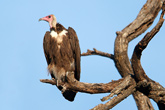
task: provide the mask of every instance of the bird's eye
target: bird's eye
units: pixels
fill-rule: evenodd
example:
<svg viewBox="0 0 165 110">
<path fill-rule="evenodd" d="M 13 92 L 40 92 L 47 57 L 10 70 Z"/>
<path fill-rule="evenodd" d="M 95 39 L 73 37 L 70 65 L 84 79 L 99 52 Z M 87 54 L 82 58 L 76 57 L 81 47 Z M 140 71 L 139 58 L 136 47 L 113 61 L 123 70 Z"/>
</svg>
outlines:
<svg viewBox="0 0 165 110">
<path fill-rule="evenodd" d="M 49 16 L 47 17 L 51 18 L 51 16 Z"/>
</svg>

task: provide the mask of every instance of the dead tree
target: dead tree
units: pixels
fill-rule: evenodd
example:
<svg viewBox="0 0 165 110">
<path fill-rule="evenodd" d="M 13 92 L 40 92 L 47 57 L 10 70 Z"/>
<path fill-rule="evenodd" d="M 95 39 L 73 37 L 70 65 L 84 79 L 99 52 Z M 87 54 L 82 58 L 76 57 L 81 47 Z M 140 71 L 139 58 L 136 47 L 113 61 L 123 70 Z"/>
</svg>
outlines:
<svg viewBox="0 0 165 110">
<path fill-rule="evenodd" d="M 149 98 L 154 100 L 157 104 L 160 110 L 165 110 L 165 88 L 158 83 L 149 78 L 145 72 L 141 64 L 140 60 L 142 52 L 147 46 L 148 44 L 151 40 L 159 31 L 164 21 L 163 17 L 165 12 L 165 0 L 147 0 L 146 4 L 144 5 L 137 16 L 137 18 L 131 23 L 122 30 L 117 32 L 116 33 L 117 36 L 115 41 L 114 54 L 111 54 L 99 51 L 97 49 L 89 50 L 85 53 L 82 53 L 82 56 L 94 55 L 98 55 L 109 58 L 114 61 L 116 68 L 122 77 L 123 78 L 116 81 L 112 81 L 108 83 L 104 84 L 105 83 L 85 83 L 77 81 L 74 77 L 74 75 L 72 72 L 68 72 L 67 77 L 66 75 L 68 83 L 64 85 L 62 85 L 66 87 L 61 91 L 70 90 L 92 94 L 101 93 L 109 93 L 111 94 L 101 99 L 102 101 L 109 100 L 107 103 L 98 105 L 92 109 L 90 110 L 108 110 L 112 108 L 123 100 L 127 97 L 132 94 L 139 110 L 154 110 L 154 109 L 149 99 Z M 127 53 L 128 47 L 129 42 L 131 41 L 140 35 L 144 32 L 150 27 L 160 11 L 161 11 L 160 19 L 154 28 L 144 36 L 144 38 L 135 46 L 133 54 L 131 60 L 129 58 Z M 56 85 L 56 81 L 51 79 L 41 79 L 40 81 L 44 83 L 48 83 L 54 85 Z M 109 98 L 114 97 L 111 99 Z"/>
</svg>

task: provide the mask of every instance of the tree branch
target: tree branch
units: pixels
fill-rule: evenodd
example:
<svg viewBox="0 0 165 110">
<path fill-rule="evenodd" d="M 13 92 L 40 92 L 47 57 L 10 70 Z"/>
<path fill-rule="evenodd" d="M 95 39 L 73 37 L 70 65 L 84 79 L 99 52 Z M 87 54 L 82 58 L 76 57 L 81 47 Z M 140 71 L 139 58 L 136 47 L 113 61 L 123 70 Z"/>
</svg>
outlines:
<svg viewBox="0 0 165 110">
<path fill-rule="evenodd" d="M 159 21 L 155 27 L 150 31 L 152 32 L 148 32 L 144 37 L 136 46 L 133 53 L 132 60 L 131 59 L 133 69 L 135 76 L 135 77 L 137 81 L 148 80 L 149 82 L 149 79 L 147 75 L 145 73 L 141 65 L 141 62 L 140 61 L 142 52 L 147 46 L 150 41 L 157 33 L 157 31 L 158 33 L 160 29 L 163 24 L 164 20 L 163 18 L 164 14 L 164 11 L 162 11 Z"/>
<path fill-rule="evenodd" d="M 117 35 L 115 42 L 114 57 L 115 65 L 121 76 L 124 77 L 130 74 L 134 75 L 134 73 L 127 53 L 128 49 L 128 45 L 130 41 L 131 41 L 147 30 L 151 25 L 158 14 L 159 11 L 161 10 L 162 6 L 164 0 L 147 0 L 146 4 L 143 6 L 136 19 L 121 31 L 119 32 L 118 30 Z M 150 107 L 147 102 L 149 102 L 149 98 L 145 97 L 144 96 L 143 94 L 137 91 L 132 95 L 137 99 L 136 100 L 136 104 L 137 104 L 139 109 L 142 110 L 150 109 L 151 105 Z M 133 81 L 132 83 L 133 85 L 133 82 L 136 84 L 135 80 L 131 80 Z M 145 103 L 140 103 L 140 102 L 144 102 Z M 142 97 L 139 97 L 140 96 Z M 145 101 L 146 100 L 148 101 Z"/>
<path fill-rule="evenodd" d="M 111 98 L 109 97 L 114 97 L 112 96 L 117 95 L 121 93 L 122 91 L 123 93 L 123 90 L 127 88 L 129 86 L 130 86 L 131 79 L 130 81 L 131 77 L 130 75 L 126 77 L 125 77 L 122 83 L 117 86 L 112 90 L 110 95 L 107 96 L 102 98 L 101 101 L 105 101 L 109 99 Z"/>
<path fill-rule="evenodd" d="M 54 79 L 49 80 L 51 79 L 40 79 L 40 82 L 49 84 L 56 85 L 57 85 L 57 81 Z"/>
<path fill-rule="evenodd" d="M 154 81 L 150 80 L 151 81 L 144 80 L 143 81 L 139 81 L 139 85 L 138 83 L 137 89 L 145 94 L 145 96 L 146 96 L 154 100 L 157 104 L 159 108 L 159 110 L 164 110 L 165 108 L 165 88 L 158 83 Z"/>
<path fill-rule="evenodd" d="M 131 24 L 127 26 L 127 29 L 126 28 L 123 30 L 121 31 L 126 31 L 128 29 L 130 29 L 127 34 L 128 34 L 127 38 L 128 42 L 132 40 L 137 37 L 144 32 L 150 27 L 157 16 L 162 7 L 163 3 L 163 2 L 160 1 L 162 0 L 147 0 L 147 2 L 143 7 L 139 13 L 137 17 Z"/>
<path fill-rule="evenodd" d="M 145 95 L 142 93 L 138 91 L 134 92 L 133 95 L 137 106 L 138 108 L 138 110 L 155 110 L 152 105 L 149 98 Z"/>
<path fill-rule="evenodd" d="M 113 60 L 114 59 L 114 55 L 112 54 L 107 53 L 99 51 L 94 48 L 92 49 L 94 50 L 90 50 L 88 49 L 86 53 L 82 53 L 81 56 L 85 56 L 94 55 L 99 55 L 105 57 L 107 57 Z"/>
<path fill-rule="evenodd" d="M 135 91 L 135 86 L 129 86 L 131 87 L 127 87 L 129 88 L 125 90 L 120 94 L 112 98 L 111 100 L 104 104 L 100 104 L 95 107 L 92 109 L 90 110 L 108 110 L 112 108 L 123 100 Z"/>
<path fill-rule="evenodd" d="M 118 85 L 126 85 L 124 86 L 123 87 L 129 86 L 128 83 L 126 83 L 127 85 L 124 84 L 125 82 L 125 80 L 130 81 L 130 77 L 120 79 L 116 81 L 112 81 L 108 83 L 85 83 L 77 81 L 74 77 L 74 73 L 72 72 L 68 72 L 66 77 L 68 82 L 62 85 L 59 85 L 63 87 L 62 91 L 70 90 L 80 92 L 88 93 L 92 94 L 103 93 L 110 93 L 115 87 L 119 88 L 117 87 L 121 87 L 121 86 Z M 52 84 L 53 85 L 57 85 L 56 80 L 54 79 L 41 79 L 40 81 L 44 83 Z M 124 83 L 123 82 L 124 80 Z"/>
<path fill-rule="evenodd" d="M 136 46 L 134 50 L 134 51 L 131 62 L 132 62 L 132 65 L 135 76 L 135 78 L 137 82 L 141 82 L 140 87 L 138 89 L 145 94 L 150 98 L 152 98 L 157 104 L 160 110 L 164 110 L 165 108 L 165 89 L 159 84 L 153 81 L 148 77 L 143 69 L 143 66 L 142 68 L 140 60 L 141 58 L 142 52 L 147 46 L 151 40 L 157 33 L 160 29 L 163 24 L 164 20 L 163 17 L 165 12 L 165 8 L 162 8 L 162 12 L 160 16 L 159 22 L 157 24 L 151 31 L 152 32 L 148 32 L 144 37 Z M 165 4 L 162 6 L 165 7 Z M 160 92 L 161 94 L 161 95 L 159 94 Z"/>
</svg>

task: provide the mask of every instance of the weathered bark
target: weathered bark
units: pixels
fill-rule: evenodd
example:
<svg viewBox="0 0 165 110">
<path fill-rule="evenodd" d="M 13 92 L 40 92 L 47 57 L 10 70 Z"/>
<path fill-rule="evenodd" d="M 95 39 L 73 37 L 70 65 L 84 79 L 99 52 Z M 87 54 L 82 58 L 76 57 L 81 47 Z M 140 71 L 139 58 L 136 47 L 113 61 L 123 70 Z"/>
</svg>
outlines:
<svg viewBox="0 0 165 110">
<path fill-rule="evenodd" d="M 85 83 L 77 81 L 74 77 L 74 73 L 72 72 L 68 72 L 67 76 L 67 80 L 68 82 L 62 85 L 60 85 L 64 87 L 62 91 L 64 92 L 64 91 L 69 89 L 72 90 L 79 92 L 90 93 L 90 94 L 103 93 L 110 93 L 111 91 L 116 95 L 118 93 L 119 93 L 126 88 L 131 85 L 130 81 L 131 77 L 129 76 L 125 78 L 120 79 L 116 81 L 112 81 L 108 83 L 104 84 L 105 83 Z M 55 79 L 51 80 L 47 79 L 41 79 L 40 81 L 44 83 L 46 83 L 50 84 L 55 85 L 57 84 Z M 118 90 L 120 89 L 120 91 L 119 92 L 115 92 L 118 91 Z"/>
<path fill-rule="evenodd" d="M 140 61 L 142 52 L 147 46 L 150 41 L 156 34 L 160 29 L 163 24 L 164 20 L 163 18 L 164 14 L 164 9 L 161 14 L 160 19 L 156 26 L 150 31 L 152 32 L 148 32 L 144 37 L 136 46 L 134 50 L 133 55 L 131 60 L 132 64 L 132 67 L 135 75 L 135 79 L 138 81 L 146 80 L 148 81 L 150 80 L 146 74 L 145 73 L 141 65 Z"/>
<path fill-rule="evenodd" d="M 97 55 L 109 58 L 114 61 L 116 67 L 118 71 L 123 78 L 116 81 L 112 81 L 108 83 L 104 84 L 105 83 L 85 83 L 77 81 L 74 77 L 74 73 L 69 71 L 66 77 L 67 81 L 68 82 L 60 86 L 63 86 L 62 92 L 69 90 L 93 94 L 104 93 L 110 93 L 110 95 L 106 96 L 101 99 L 103 101 L 110 100 L 104 104 L 100 104 L 96 106 L 92 109 L 90 110 L 108 110 L 112 108 L 123 100 L 127 97 L 132 94 L 139 110 L 154 110 L 149 98 L 153 99 L 157 104 L 160 110 L 165 110 L 165 88 L 158 83 L 149 78 L 145 72 L 141 64 L 140 60 L 142 51 L 145 49 L 150 41 L 160 29 L 163 24 L 164 20 L 163 18 L 165 10 L 165 0 L 147 0 L 146 4 L 143 6 L 135 20 L 123 29 L 123 30 L 116 32 L 117 36 L 115 41 L 114 54 L 105 53 L 97 50 L 94 47 L 93 51 L 89 49 L 86 53 L 82 53 L 82 56 L 95 55 Z M 150 27 L 160 11 L 161 9 L 162 11 L 159 22 L 157 24 L 151 31 L 147 33 L 144 37 L 136 46 L 133 53 L 132 58 L 130 63 L 130 61 L 127 53 L 128 49 L 128 45 L 130 41 L 131 41 L 140 35 L 144 32 Z M 50 84 L 55 85 L 57 84 L 55 79 L 42 79 L 41 82 Z M 114 97 L 111 99 L 109 98 Z"/>
<path fill-rule="evenodd" d="M 164 94 L 165 94 L 165 89 L 159 84 L 153 81 L 148 77 L 143 69 L 142 65 L 141 67 L 141 62 L 140 62 L 142 51 L 146 48 L 150 41 L 157 33 L 160 29 L 163 24 L 164 20 L 163 18 L 165 10 L 163 9 L 161 14 L 160 19 L 156 26 L 150 31 L 152 32 L 148 32 L 144 37 L 136 46 L 133 53 L 132 60 L 131 59 L 133 70 L 135 75 L 135 79 L 138 83 L 139 82 L 141 81 L 140 88 L 139 86 L 139 91 L 141 91 L 148 97 L 153 99 L 157 104 L 160 110 L 161 110 L 165 109 L 165 95 L 161 95 Z"/>
<path fill-rule="evenodd" d="M 143 6 L 136 19 L 120 32 L 117 32 L 117 36 L 115 42 L 115 46 L 114 55 L 115 63 L 116 67 L 121 75 L 123 77 L 128 76 L 126 75 L 130 74 L 134 75 L 134 73 L 130 62 L 128 56 L 127 52 L 128 48 L 128 43 L 132 40 L 137 37 L 148 29 L 151 25 L 158 14 L 158 13 L 161 9 L 163 5 L 163 2 L 160 0 L 148 0 L 144 6 Z M 139 92 L 135 92 L 133 95 L 136 100 L 135 100 L 138 107 L 138 109 L 143 110 L 151 109 L 151 107 L 145 102 L 151 102 L 148 100 L 150 99 L 146 97 L 145 98 L 143 94 Z M 136 81 L 135 80 L 131 80 L 134 82 Z M 135 84 L 137 83 L 133 83 Z M 141 103 L 142 102 L 144 103 Z"/>
</svg>

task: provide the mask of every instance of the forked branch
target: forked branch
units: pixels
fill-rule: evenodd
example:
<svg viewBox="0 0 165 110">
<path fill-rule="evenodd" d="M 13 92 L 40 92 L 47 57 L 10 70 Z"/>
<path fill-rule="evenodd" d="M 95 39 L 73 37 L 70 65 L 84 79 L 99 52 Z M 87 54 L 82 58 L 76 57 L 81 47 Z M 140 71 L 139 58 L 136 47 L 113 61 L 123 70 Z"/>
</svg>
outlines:
<svg viewBox="0 0 165 110">
<path fill-rule="evenodd" d="M 103 98 L 102 97 L 102 101 L 104 101 L 110 99 L 110 97 L 113 97 L 112 99 L 105 104 L 102 104 L 95 107 L 94 109 L 101 110 L 105 110 L 109 109 L 113 107 L 117 104 L 119 103 L 135 91 L 135 85 L 134 87 L 131 83 L 131 77 L 130 75 L 124 78 L 120 79 L 117 81 L 112 81 L 106 84 L 100 83 L 85 83 L 77 81 L 74 77 L 74 72 L 67 72 L 66 78 L 68 82 L 63 85 L 60 86 L 63 86 L 62 92 L 64 92 L 66 90 L 70 90 L 75 91 L 88 93 L 92 94 L 101 93 L 110 93 L 111 91 L 111 94 Z M 55 85 L 57 84 L 55 79 L 50 80 L 46 79 L 42 79 L 41 82 L 50 84 Z M 113 96 L 115 95 L 118 95 L 114 97 Z M 100 107 L 102 108 L 97 108 Z"/>
<path fill-rule="evenodd" d="M 112 108 L 123 100 L 135 91 L 135 86 L 131 86 L 127 88 L 128 89 L 121 91 L 123 92 L 119 94 L 111 99 L 111 100 L 104 104 L 100 104 L 95 107 L 92 109 L 90 110 L 108 110 Z"/>
<path fill-rule="evenodd" d="M 137 82 L 141 82 L 141 84 L 139 88 L 139 90 L 145 94 L 150 98 L 151 98 L 157 103 L 160 110 L 164 110 L 165 108 L 165 90 L 160 84 L 153 81 L 148 77 L 143 69 L 143 66 L 142 68 L 140 60 L 141 58 L 142 52 L 147 46 L 151 40 L 157 33 L 160 29 L 163 24 L 164 20 L 163 18 L 165 11 L 164 7 L 163 9 L 162 7 L 162 12 L 158 23 L 157 24 L 151 31 L 152 32 L 148 32 L 144 37 L 136 46 L 134 50 L 134 51 L 131 62 L 132 62 L 132 65 L 135 76 L 135 78 Z M 164 93 L 160 95 L 159 93 Z M 165 7 L 165 5 L 162 6 Z"/>
</svg>

